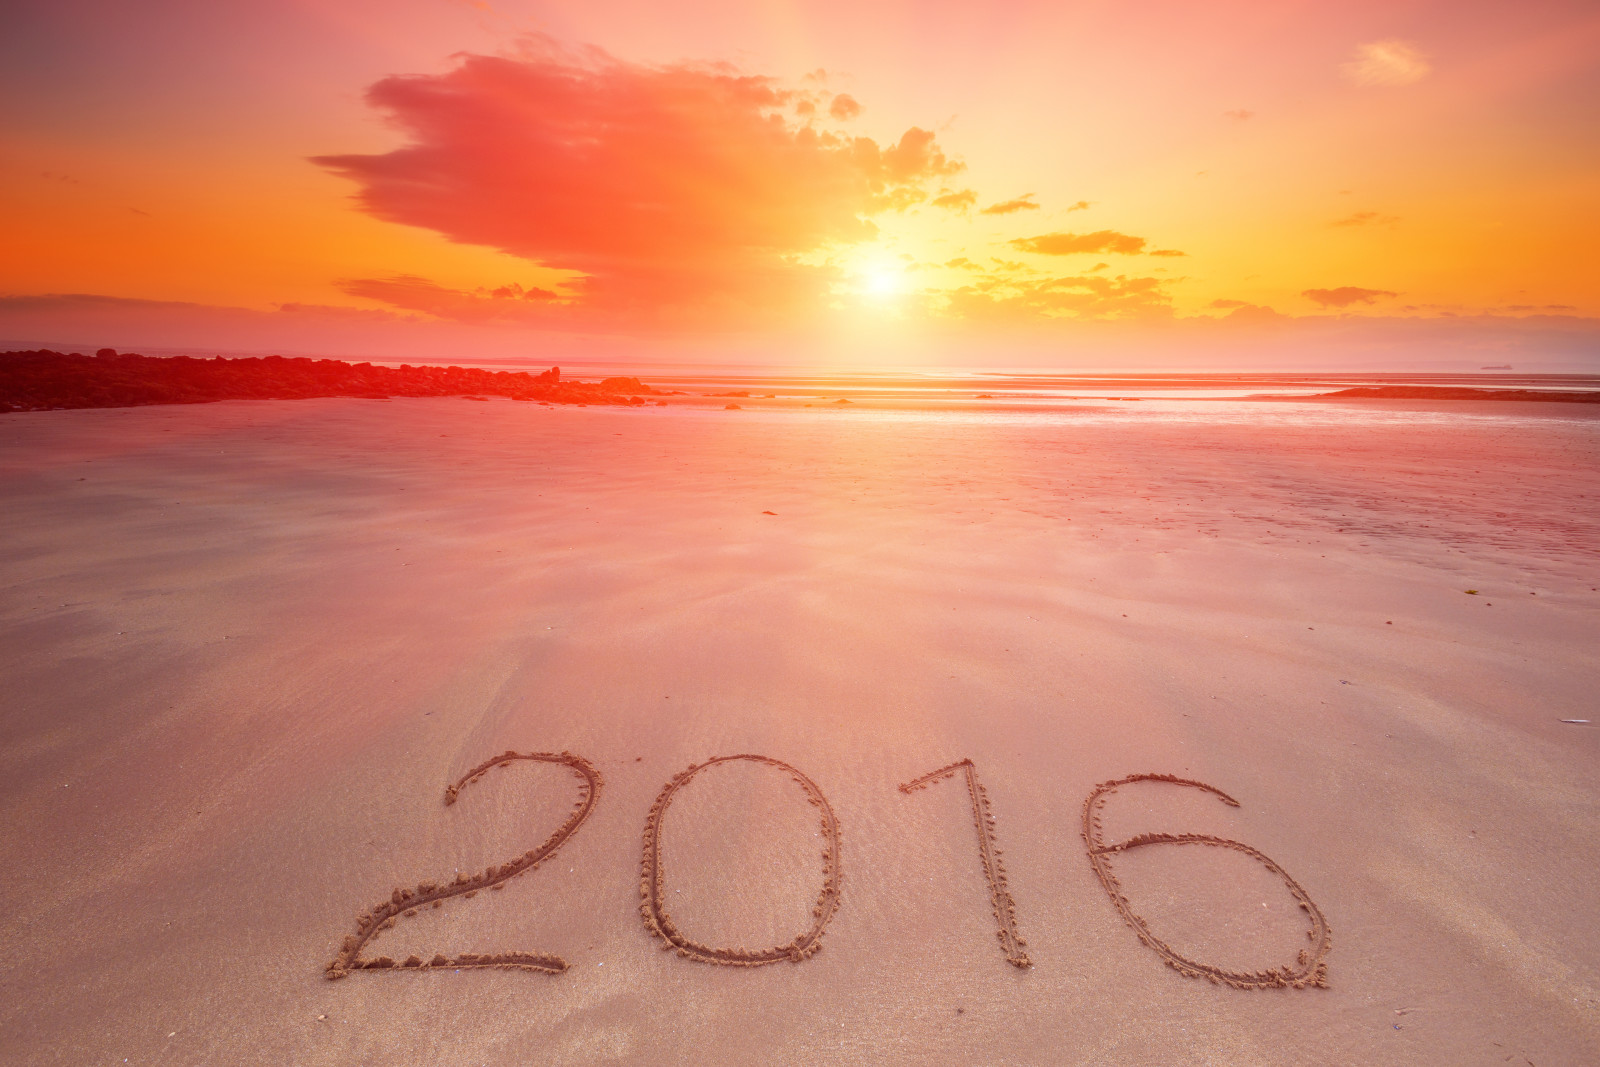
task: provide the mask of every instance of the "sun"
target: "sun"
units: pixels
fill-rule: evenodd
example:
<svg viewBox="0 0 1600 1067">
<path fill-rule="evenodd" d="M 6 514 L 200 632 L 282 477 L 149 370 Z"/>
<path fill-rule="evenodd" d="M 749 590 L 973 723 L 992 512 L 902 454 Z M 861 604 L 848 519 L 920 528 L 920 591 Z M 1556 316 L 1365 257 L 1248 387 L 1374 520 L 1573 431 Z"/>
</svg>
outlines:
<svg viewBox="0 0 1600 1067">
<path fill-rule="evenodd" d="M 855 288 L 864 296 L 880 301 L 887 301 L 902 295 L 909 290 L 908 278 L 899 264 L 879 261 L 862 265 L 857 274 Z"/>
<path fill-rule="evenodd" d="M 865 287 L 867 292 L 875 296 L 885 297 L 897 294 L 904 290 L 904 276 L 900 271 L 892 269 L 872 269 L 865 276 Z"/>
<path fill-rule="evenodd" d="M 906 257 L 891 256 L 879 249 L 859 254 L 836 264 L 841 273 L 834 292 L 848 304 L 885 313 L 900 313 L 909 298 L 916 290 Z"/>
</svg>

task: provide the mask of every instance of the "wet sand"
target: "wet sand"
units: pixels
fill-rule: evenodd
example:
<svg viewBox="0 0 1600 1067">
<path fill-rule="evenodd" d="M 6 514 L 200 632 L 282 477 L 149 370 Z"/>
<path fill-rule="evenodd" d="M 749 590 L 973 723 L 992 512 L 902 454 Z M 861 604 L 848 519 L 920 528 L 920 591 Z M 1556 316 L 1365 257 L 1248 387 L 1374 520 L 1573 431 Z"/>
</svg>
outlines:
<svg viewBox="0 0 1600 1067">
<path fill-rule="evenodd" d="M 506 401 L 344 399 L 24 413 L 0 417 L 0 936 L 0 1060 L 21 1063 L 318 1063 L 1571 1064 L 1600 1061 L 1600 958 L 1590 928 L 1600 900 L 1600 727 L 1560 722 L 1600 718 L 1600 420 L 1547 403 L 1091 404 L 1046 413 L 893 409 L 549 408 Z M 1126 900 L 1119 910 L 1085 851 L 1084 803 L 1099 782 L 1158 773 L 1206 783 L 1240 803 L 1170 781 L 1122 784 L 1098 811 L 1101 843 L 1185 833 L 1245 844 L 1293 878 L 1329 928 L 1325 987 L 1245 989 L 1180 974 L 1123 919 L 1133 914 L 1177 956 L 1236 974 L 1293 969 L 1318 932 L 1286 881 L 1247 850 L 1159 840 L 1104 855 Z M 326 977 L 364 910 L 426 882 L 435 896 L 360 949 L 400 965 Z M 558 762 L 522 759 L 462 778 L 505 752 L 581 756 L 603 788 Z M 498 956 L 564 962 L 559 973 L 471 965 Z M 675 774 L 738 753 L 766 756 L 705 767 L 658 805 Z M 897 787 L 964 760 L 954 777 L 908 793 Z M 788 944 L 797 950 L 774 963 L 729 967 Z"/>
</svg>

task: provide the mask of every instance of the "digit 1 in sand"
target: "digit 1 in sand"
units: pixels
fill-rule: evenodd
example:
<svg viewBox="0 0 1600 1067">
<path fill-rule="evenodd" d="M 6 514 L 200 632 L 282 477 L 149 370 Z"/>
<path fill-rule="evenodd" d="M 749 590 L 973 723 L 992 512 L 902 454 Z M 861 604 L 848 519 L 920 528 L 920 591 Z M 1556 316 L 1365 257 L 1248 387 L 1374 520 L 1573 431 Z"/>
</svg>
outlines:
<svg viewBox="0 0 1600 1067">
<path fill-rule="evenodd" d="M 1031 967 L 1031 960 L 1023 948 L 1026 944 L 1017 929 L 1014 901 L 1007 888 L 1005 869 L 994 839 L 994 820 L 985 788 L 980 783 L 972 759 L 963 759 L 899 786 L 901 792 L 909 794 L 943 779 L 954 777 L 957 771 L 964 771 L 978 837 L 979 852 L 985 877 L 990 887 L 993 911 L 997 924 L 997 935 L 1007 961 L 1018 968 Z"/>
</svg>

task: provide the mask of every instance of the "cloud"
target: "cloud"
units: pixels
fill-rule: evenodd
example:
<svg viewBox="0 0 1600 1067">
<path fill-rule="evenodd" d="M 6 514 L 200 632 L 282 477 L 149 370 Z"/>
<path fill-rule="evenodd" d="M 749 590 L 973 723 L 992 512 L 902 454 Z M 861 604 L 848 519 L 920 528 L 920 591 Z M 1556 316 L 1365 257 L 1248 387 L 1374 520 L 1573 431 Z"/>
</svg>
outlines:
<svg viewBox="0 0 1600 1067">
<path fill-rule="evenodd" d="M 1385 39 L 1359 45 L 1353 59 L 1342 66 L 1343 73 L 1356 84 L 1370 86 L 1405 86 L 1419 81 L 1431 73 L 1431 66 L 1422 52 L 1406 42 L 1395 39 Z"/>
<path fill-rule="evenodd" d="M 829 107 L 829 114 L 834 118 L 841 121 L 846 121 L 856 118 L 862 111 L 861 105 L 852 97 L 847 94 L 840 94 L 834 97 Z"/>
<path fill-rule="evenodd" d="M 1145 238 L 1135 237 L 1108 230 L 1081 235 L 1066 233 L 1052 233 L 1026 238 L 1014 239 L 1008 243 L 1020 250 L 1039 254 L 1060 255 L 1083 253 L 1111 253 L 1132 255 L 1141 253 L 1147 242 Z"/>
<path fill-rule="evenodd" d="M 1091 206 L 1091 202 L 1080 200 L 1067 207 L 1064 211 L 1069 212 L 1082 210 L 1086 210 Z"/>
<path fill-rule="evenodd" d="M 1171 318 L 1171 302 L 1160 279 L 1078 275 L 1043 278 L 1006 278 L 968 286 L 949 292 L 943 310 L 946 315 L 972 320 L 1126 319 Z"/>
<path fill-rule="evenodd" d="M 1146 278 L 1119 278 L 1100 293 L 1040 275 L 1016 275 L 983 289 L 989 276 L 975 274 L 969 287 L 948 298 L 929 298 L 944 339 L 978 363 L 994 354 L 998 326 L 1038 346 L 1007 350 L 1018 366 L 1060 367 L 1063 352 L 1082 351 L 1100 365 L 1142 370 L 1223 365 L 1285 371 L 1313 365 L 1357 370 L 1375 364 L 1418 370 L 1433 361 L 1512 363 L 1526 370 L 1600 369 L 1600 318 L 1529 305 L 1528 314 L 1462 308 L 1459 316 L 1311 313 L 1266 319 L 1265 308 L 1240 315 L 1172 316 L 1161 290 L 1172 285 Z M 11 294 L 0 294 L 0 337 L 11 338 L 8 347 L 90 352 L 107 345 L 122 351 L 300 355 L 458 363 L 469 353 L 476 360 L 571 362 L 559 353 L 590 352 L 603 362 L 674 365 L 717 352 L 729 363 L 764 351 L 773 362 L 793 361 L 808 348 L 736 334 L 726 338 L 642 336 L 622 328 L 598 330 L 593 320 L 570 332 L 497 322 L 462 322 L 395 310 L 286 303 L 273 310 L 123 298 L 100 294 Z M 866 364 L 884 355 L 882 335 L 870 333 L 830 340 Z M 528 301 L 558 314 L 561 305 Z M 916 357 L 927 355 L 919 340 Z"/>
<path fill-rule="evenodd" d="M 19 340 L 27 338 L 53 346 L 57 344 L 79 344 L 88 352 L 107 344 L 120 349 L 190 347 L 220 351 L 245 349 L 304 353 L 404 351 L 441 327 L 417 315 L 374 309 L 285 302 L 273 310 L 79 293 L 0 296 L 0 335 Z"/>
<path fill-rule="evenodd" d="M 379 219 L 435 230 L 454 241 L 491 247 L 537 263 L 587 274 L 578 302 L 615 317 L 689 314 L 724 319 L 813 308 L 825 297 L 834 272 L 796 262 L 796 257 L 869 240 L 878 232 L 868 217 L 925 200 L 930 185 L 964 168 L 944 155 L 932 132 L 913 127 L 891 144 L 829 132 L 784 118 L 784 110 L 804 93 L 721 66 L 627 64 L 595 48 L 575 56 L 538 36 L 520 58 L 467 55 L 443 74 L 387 77 L 369 88 L 366 100 L 406 136 L 406 144 L 384 154 L 319 156 L 312 161 L 357 183 L 357 205 Z"/>
<path fill-rule="evenodd" d="M 1224 116 L 1239 121 L 1245 121 L 1255 116 L 1255 112 L 1243 109 L 1237 109 L 1224 112 Z"/>
<path fill-rule="evenodd" d="M 1259 323 L 1287 321 L 1289 317 L 1285 316 L 1268 306 L 1251 304 L 1247 302 L 1231 300 L 1227 301 L 1213 301 L 1212 307 L 1227 307 L 1231 309 L 1227 315 L 1221 317 L 1223 321 L 1238 323 Z"/>
<path fill-rule="evenodd" d="M 869 179 L 874 190 L 880 190 L 886 185 L 896 186 L 915 185 L 930 179 L 957 173 L 964 169 L 964 164 L 949 162 L 936 143 L 936 134 L 913 126 L 905 132 L 898 143 L 880 152 L 875 142 L 866 138 L 855 138 L 847 142 L 834 138 L 829 144 L 841 146 L 847 145 L 860 171 Z M 809 130 L 799 130 L 799 140 L 803 143 Z"/>
<path fill-rule="evenodd" d="M 1356 213 L 1329 223 L 1329 227 L 1340 228 L 1349 228 L 1373 225 L 1392 226 L 1400 221 L 1398 217 L 1380 214 L 1376 212 L 1366 211 Z"/>
<path fill-rule="evenodd" d="M 993 204 L 981 210 L 979 214 L 988 215 L 1004 215 L 1011 214 L 1026 210 L 1040 210 L 1040 205 L 1033 201 L 1034 194 L 1030 193 L 1014 199 Z"/>
<path fill-rule="evenodd" d="M 560 299 L 559 294 L 549 290 L 512 284 L 492 289 L 459 290 L 446 288 L 428 279 L 409 275 L 397 275 L 383 279 L 354 279 L 337 282 L 337 287 L 348 295 L 379 301 L 401 309 L 422 312 L 439 318 L 467 322 L 549 320 L 549 306 Z"/>
<path fill-rule="evenodd" d="M 302 313 L 389 322 L 401 320 L 390 312 L 347 307 L 293 303 L 280 304 L 276 312 L 184 301 L 154 300 L 88 293 L 0 295 L 0 316 L 42 314 L 58 316 L 66 323 L 95 321 L 97 316 L 112 314 L 162 314 L 189 317 L 196 321 L 207 321 L 207 317 L 235 316 L 247 319 L 265 319 L 284 313 Z M 407 317 L 405 321 L 416 322 L 415 318 Z"/>
<path fill-rule="evenodd" d="M 1159 249 L 1150 251 L 1148 255 L 1159 257 L 1182 257 L 1187 256 L 1187 253 L 1179 250 L 1169 249 Z"/>
<path fill-rule="evenodd" d="M 1397 293 L 1389 291 L 1348 286 L 1331 289 L 1307 289 L 1300 294 L 1323 307 L 1345 308 L 1355 304 L 1374 304 L 1379 298 L 1396 297 Z"/>
<path fill-rule="evenodd" d="M 976 202 L 977 194 L 971 189 L 957 192 L 945 192 L 933 198 L 931 202 L 934 206 L 956 211 L 964 212 L 972 207 Z"/>
</svg>

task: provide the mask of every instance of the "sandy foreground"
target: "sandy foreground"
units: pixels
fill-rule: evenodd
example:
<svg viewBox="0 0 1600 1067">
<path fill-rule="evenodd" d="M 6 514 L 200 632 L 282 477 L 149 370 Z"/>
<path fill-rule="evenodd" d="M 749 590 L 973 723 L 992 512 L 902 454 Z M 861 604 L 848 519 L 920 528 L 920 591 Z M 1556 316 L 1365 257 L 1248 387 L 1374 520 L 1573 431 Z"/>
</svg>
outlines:
<svg viewBox="0 0 1600 1067">
<path fill-rule="evenodd" d="M 0 1061 L 21 1064 L 927 1063 L 932 1064 L 1579 1064 L 1600 1062 L 1600 727 L 1560 721 L 1600 717 L 1600 420 L 1560 405 L 1250 404 L 1085 406 L 1067 413 L 572 408 L 444 400 L 262 402 L 20 414 L 0 418 L 0 1019 Z M 671 776 L 714 756 L 749 753 L 789 763 L 820 789 L 840 826 L 841 897 L 813 958 L 758 967 L 717 966 L 663 950 L 639 913 L 646 815 Z M 1259 849 L 1301 886 L 1332 927 L 1326 988 L 1243 990 L 1178 974 L 1124 922 L 1090 864 L 1081 835 L 1084 801 L 1097 782 L 1152 771 L 1208 782 L 1241 803 L 1165 782 L 1120 787 L 1101 815 L 1105 842 L 1150 832 L 1215 834 Z M 705 945 L 759 949 L 787 943 L 813 923 L 828 839 L 802 785 L 774 765 L 738 760 L 708 767 L 677 792 L 659 824 L 663 904 L 679 931 Z M 1295 966 L 1309 923 L 1283 879 L 1238 849 L 1159 843 L 1113 857 L 1128 907 L 1185 958 L 1246 972 Z M 571 767 L 521 760 L 444 800 L 445 786 L 505 750 L 581 755 L 603 778 L 591 814 L 540 868 L 382 931 L 366 956 L 522 952 L 561 956 L 565 973 L 436 968 L 323 977 L 360 913 L 395 890 L 500 865 L 546 841 L 582 796 Z M 974 761 L 1031 969 L 1007 964 L 963 773 L 907 795 L 895 787 L 962 758 Z"/>
</svg>

